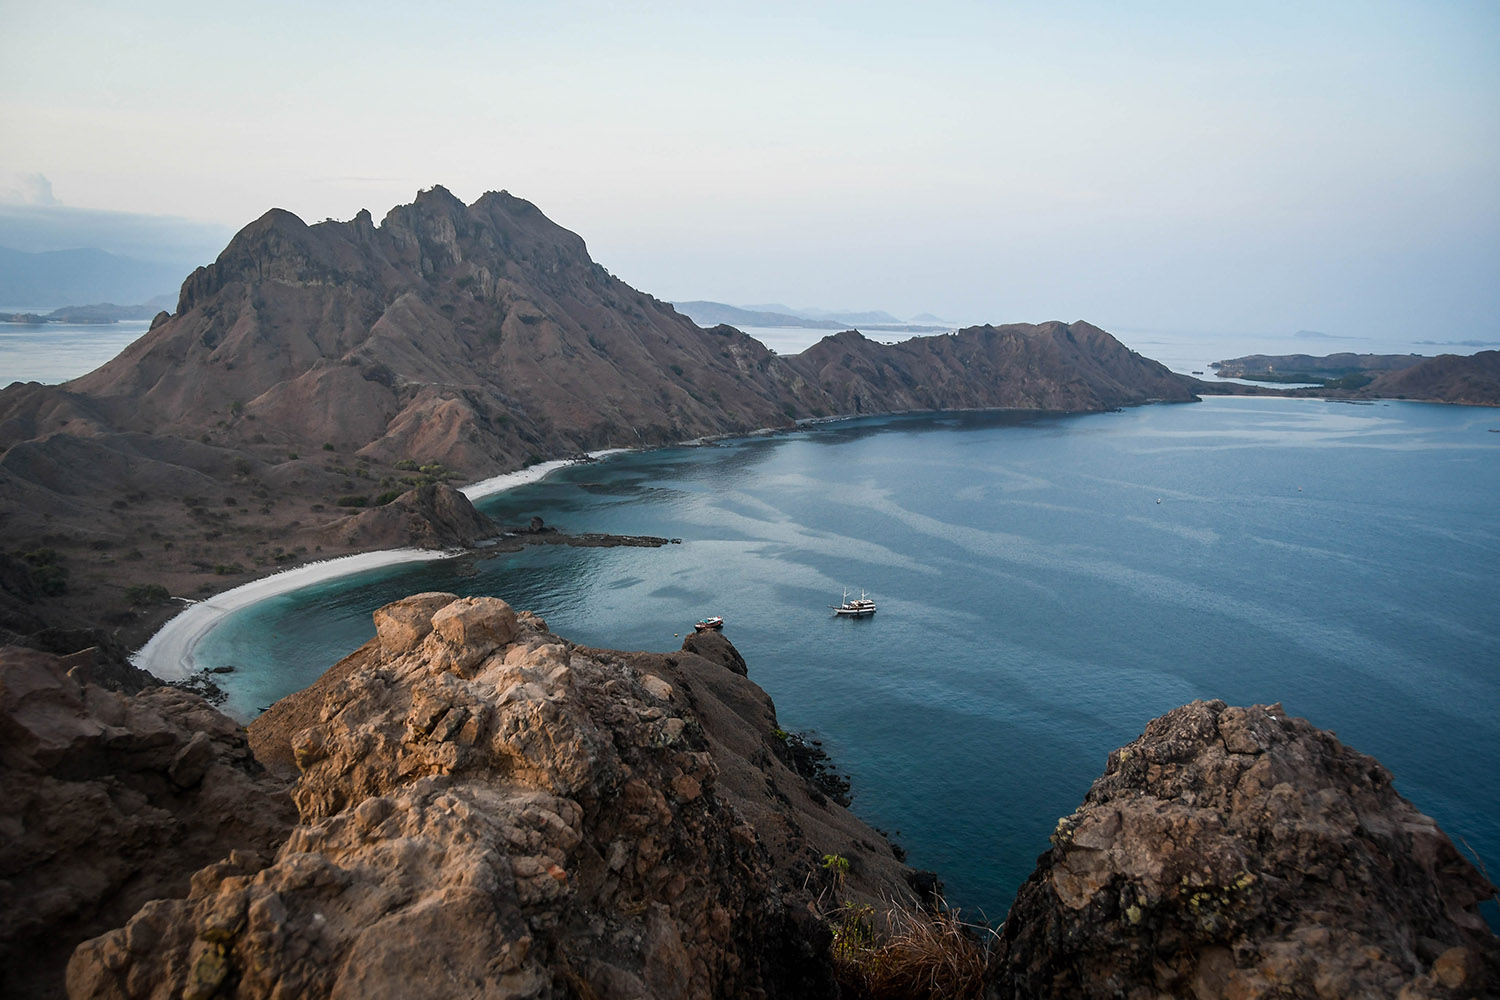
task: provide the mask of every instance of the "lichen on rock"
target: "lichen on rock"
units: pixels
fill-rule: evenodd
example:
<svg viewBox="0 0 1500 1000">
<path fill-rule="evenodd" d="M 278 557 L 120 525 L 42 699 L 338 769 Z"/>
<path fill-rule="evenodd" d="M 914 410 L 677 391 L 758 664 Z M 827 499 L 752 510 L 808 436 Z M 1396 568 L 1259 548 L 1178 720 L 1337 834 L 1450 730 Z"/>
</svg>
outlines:
<svg viewBox="0 0 1500 1000">
<path fill-rule="evenodd" d="M 994 996 L 1059 997 L 1379 997 L 1470 997 L 1500 988 L 1500 946 L 1475 907 L 1495 891 L 1433 822 L 1396 793 L 1386 769 L 1301 719 L 1289 718 L 1279 705 L 1244 708 L 1200 700 L 1153 720 L 1138 740 L 1116 752 L 1076 813 L 1060 820 L 1050 848 L 1021 890 L 1004 927 Z"/>
</svg>

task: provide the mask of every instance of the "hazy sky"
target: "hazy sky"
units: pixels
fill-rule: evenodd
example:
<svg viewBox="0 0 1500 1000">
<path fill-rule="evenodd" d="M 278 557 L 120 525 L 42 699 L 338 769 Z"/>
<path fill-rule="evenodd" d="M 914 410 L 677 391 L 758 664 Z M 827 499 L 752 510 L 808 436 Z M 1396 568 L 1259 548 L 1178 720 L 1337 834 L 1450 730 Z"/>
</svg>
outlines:
<svg viewBox="0 0 1500 1000">
<path fill-rule="evenodd" d="M 1342 336 L 1500 339 L 1500 2 L 1200 3 L 379 3 L 262 2 L 251 5 L 0 0 L 0 199 L 44 214 L 69 209 L 162 215 L 238 227 L 277 205 L 311 222 L 370 208 L 376 217 L 437 182 L 469 202 L 488 189 L 509 189 L 586 239 L 595 260 L 657 297 L 936 313 L 966 322 L 1086 318 L 1103 326 L 1288 333 L 1304 327 Z"/>
</svg>

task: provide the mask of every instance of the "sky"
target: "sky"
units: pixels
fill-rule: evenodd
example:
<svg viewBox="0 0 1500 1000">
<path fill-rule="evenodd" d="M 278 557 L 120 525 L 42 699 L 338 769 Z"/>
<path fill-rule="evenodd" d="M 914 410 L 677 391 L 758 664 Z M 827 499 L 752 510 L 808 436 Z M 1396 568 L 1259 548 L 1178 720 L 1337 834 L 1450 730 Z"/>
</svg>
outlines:
<svg viewBox="0 0 1500 1000">
<path fill-rule="evenodd" d="M 307 3 L 272 0 L 251 5 L 0 0 L 0 244 L 43 250 L 50 219 L 78 246 L 91 218 L 113 222 L 116 241 L 132 220 L 206 263 L 234 230 L 276 206 L 312 222 L 386 210 L 439 183 L 470 203 L 487 190 L 509 189 L 585 239 L 596 261 L 656 297 L 935 314 L 963 323 L 1086 319 L 1106 328 L 1274 334 L 1313 329 L 1338 338 L 1500 340 L 1500 2 L 1114 3 L 779 3 Z"/>
</svg>

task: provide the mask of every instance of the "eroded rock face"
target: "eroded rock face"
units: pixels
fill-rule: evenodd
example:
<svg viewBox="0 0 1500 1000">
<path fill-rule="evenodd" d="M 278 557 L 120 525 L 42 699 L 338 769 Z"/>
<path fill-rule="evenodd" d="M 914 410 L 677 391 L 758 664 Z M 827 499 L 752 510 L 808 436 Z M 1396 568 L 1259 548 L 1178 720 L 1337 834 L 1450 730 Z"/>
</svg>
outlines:
<svg viewBox="0 0 1500 1000">
<path fill-rule="evenodd" d="M 1458 997 L 1493 996 L 1500 985 L 1500 946 L 1475 909 L 1494 892 L 1435 824 L 1398 795 L 1385 768 L 1302 719 L 1287 718 L 1279 705 L 1234 708 L 1216 701 L 1192 703 L 1153 721 L 1140 739 L 1116 752 L 1076 813 L 1059 821 L 1052 845 L 1020 892 L 1004 928 L 1002 971 L 992 996 L 1098 998 L 1166 996 L 1208 998 Z"/>
<path fill-rule="evenodd" d="M 850 889 L 870 896 L 902 894 L 905 872 L 882 839 L 835 804 L 813 802 L 802 780 L 767 752 L 776 715 L 763 691 L 730 669 L 687 652 L 667 656 L 582 649 L 548 632 L 544 622 L 492 598 L 424 593 L 380 610 L 376 637 L 307 691 L 285 700 L 251 729 L 258 749 L 270 760 L 294 759 L 300 772 L 294 795 L 301 822 L 269 864 L 241 854 L 197 873 L 187 899 L 152 902 L 120 929 L 82 944 L 68 969 L 69 995 L 77 997 L 425 997 L 454 996 L 656 998 L 833 996 L 825 931 L 809 910 L 823 853 L 851 857 Z"/>
<path fill-rule="evenodd" d="M 168 687 L 149 687 L 133 697 L 80 681 L 76 661 L 18 647 L 0 648 L 0 921 L 0 995 L 62 996 L 63 968 L 77 942 L 120 924 L 152 897 L 186 894 L 191 872 L 233 850 L 271 854 L 289 832 L 295 816 L 285 783 L 270 779 L 252 757 L 243 731 L 197 696 Z"/>
</svg>

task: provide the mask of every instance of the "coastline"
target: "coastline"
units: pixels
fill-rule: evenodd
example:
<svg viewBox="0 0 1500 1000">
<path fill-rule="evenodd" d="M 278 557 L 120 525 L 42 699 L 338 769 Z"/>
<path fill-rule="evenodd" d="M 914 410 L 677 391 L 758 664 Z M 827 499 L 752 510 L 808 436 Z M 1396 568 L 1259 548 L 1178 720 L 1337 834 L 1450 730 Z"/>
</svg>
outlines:
<svg viewBox="0 0 1500 1000">
<path fill-rule="evenodd" d="M 285 569 L 192 603 L 160 626 L 141 647 L 130 654 L 131 663 L 165 681 L 184 680 L 199 670 L 194 654 L 201 640 L 228 615 L 266 600 L 363 571 L 412 562 L 433 561 L 461 554 L 452 550 L 398 548 L 350 554 Z M 557 470 L 577 463 L 575 459 L 557 459 L 492 477 L 458 488 L 471 502 L 541 480 Z M 587 453 L 591 461 L 632 450 L 623 447 Z"/>
</svg>

